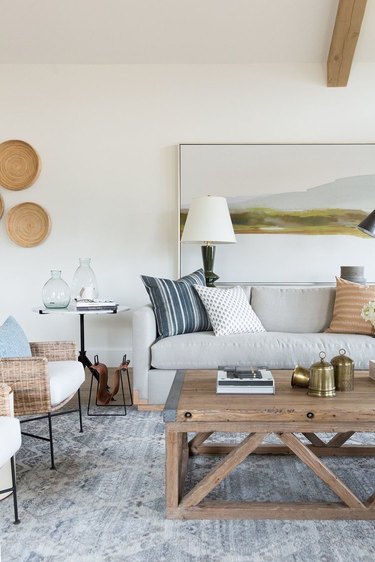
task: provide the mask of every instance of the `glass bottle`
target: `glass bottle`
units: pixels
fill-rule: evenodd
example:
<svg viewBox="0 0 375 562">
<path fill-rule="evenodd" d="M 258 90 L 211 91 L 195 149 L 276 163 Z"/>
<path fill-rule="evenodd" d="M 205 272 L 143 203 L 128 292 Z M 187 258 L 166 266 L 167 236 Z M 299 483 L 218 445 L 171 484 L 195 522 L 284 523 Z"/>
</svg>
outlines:
<svg viewBox="0 0 375 562">
<path fill-rule="evenodd" d="M 72 288 L 72 298 L 88 299 L 92 300 L 98 297 L 98 288 L 95 274 L 90 265 L 92 259 L 88 258 L 79 258 L 79 266 L 75 272 L 73 277 Z"/>
<path fill-rule="evenodd" d="M 70 289 L 67 283 L 62 279 L 60 270 L 51 270 L 51 278 L 47 281 L 43 287 L 42 292 L 42 298 L 45 308 L 64 308 L 68 307 L 71 298 L 71 294 Z"/>
</svg>

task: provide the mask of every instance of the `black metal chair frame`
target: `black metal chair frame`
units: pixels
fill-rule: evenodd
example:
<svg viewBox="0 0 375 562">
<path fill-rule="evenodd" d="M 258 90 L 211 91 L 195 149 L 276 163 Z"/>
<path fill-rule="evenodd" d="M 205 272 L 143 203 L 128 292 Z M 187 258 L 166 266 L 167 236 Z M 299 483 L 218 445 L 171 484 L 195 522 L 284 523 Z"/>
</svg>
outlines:
<svg viewBox="0 0 375 562">
<path fill-rule="evenodd" d="M 22 435 L 23 435 L 49 442 L 50 443 L 51 471 L 56 469 L 55 465 L 54 454 L 53 438 L 52 423 L 52 417 L 64 415 L 72 413 L 79 412 L 80 433 L 83 433 L 82 414 L 81 400 L 80 393 L 80 388 L 77 391 L 78 404 L 78 408 L 70 410 L 59 412 L 50 413 L 31 418 L 20 420 L 21 424 L 38 420 L 44 419 L 48 419 L 49 437 L 46 437 L 27 432 L 21 431 Z"/>
<path fill-rule="evenodd" d="M 13 493 L 14 515 L 15 521 L 14 519 L 14 524 L 19 524 L 20 520 L 18 514 L 17 490 L 16 482 L 15 463 L 15 458 L 13 455 L 10 460 L 11 464 L 11 466 L 12 486 L 9 488 L 4 489 L 0 489 L 0 494 L 11 492 Z"/>
</svg>

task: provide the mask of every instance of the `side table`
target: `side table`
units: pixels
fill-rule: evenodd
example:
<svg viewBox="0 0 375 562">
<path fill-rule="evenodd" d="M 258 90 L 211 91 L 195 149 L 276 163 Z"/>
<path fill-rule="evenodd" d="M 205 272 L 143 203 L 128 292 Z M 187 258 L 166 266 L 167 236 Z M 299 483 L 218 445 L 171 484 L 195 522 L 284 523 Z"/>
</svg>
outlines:
<svg viewBox="0 0 375 562">
<path fill-rule="evenodd" d="M 93 378 L 94 376 L 98 382 L 97 377 L 91 368 L 94 367 L 92 361 L 88 358 L 85 347 L 85 316 L 96 315 L 113 315 L 130 310 L 130 307 L 126 305 L 119 305 L 117 311 L 107 310 L 79 311 L 73 304 L 66 308 L 47 308 L 42 305 L 41 306 L 33 308 L 33 311 L 42 315 L 49 314 L 67 314 L 79 316 L 80 320 L 80 347 L 78 360 L 82 362 L 83 366 L 89 368 L 91 373 L 91 377 L 90 394 L 87 411 L 87 415 L 91 416 L 98 415 L 116 415 L 114 414 L 96 414 L 90 413 L 90 403 Z M 126 408 L 122 376 L 120 372 L 120 379 L 123 398 L 123 404 L 115 406 L 124 406 L 124 414 L 119 415 L 126 415 Z M 132 396 L 130 386 L 129 375 L 127 370 L 127 377 L 131 400 L 131 404 L 127 404 L 132 406 Z M 102 407 L 101 405 L 97 404 L 97 406 Z"/>
</svg>

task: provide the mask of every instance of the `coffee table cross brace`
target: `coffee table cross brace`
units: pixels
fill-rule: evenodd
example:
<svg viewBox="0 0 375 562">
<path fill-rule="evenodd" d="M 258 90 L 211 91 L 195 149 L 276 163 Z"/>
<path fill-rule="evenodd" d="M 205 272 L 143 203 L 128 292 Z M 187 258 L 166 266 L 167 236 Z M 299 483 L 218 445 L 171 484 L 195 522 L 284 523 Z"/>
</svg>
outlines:
<svg viewBox="0 0 375 562">
<path fill-rule="evenodd" d="M 375 493 L 363 502 L 314 454 L 313 449 L 303 443 L 292 433 L 276 433 L 284 445 L 312 470 L 343 502 L 327 503 L 314 502 L 306 503 L 234 502 L 202 501 L 215 487 L 252 453 L 259 454 L 258 448 L 270 433 L 250 433 L 237 445 L 229 445 L 230 452 L 211 469 L 205 477 L 183 497 L 183 491 L 188 465 L 189 454 L 199 454 L 201 445 L 215 432 L 198 433 L 188 442 L 186 432 L 167 431 L 166 440 L 167 455 L 166 478 L 167 516 L 171 518 L 218 518 L 238 518 L 271 519 L 275 518 L 296 519 L 339 519 L 343 518 L 362 519 L 375 519 Z M 349 438 L 348 434 L 338 434 L 326 444 L 317 437 L 318 441 L 329 450 L 333 440 L 337 448 L 340 441 L 344 442 Z M 314 442 L 313 434 L 309 434 Z"/>
</svg>

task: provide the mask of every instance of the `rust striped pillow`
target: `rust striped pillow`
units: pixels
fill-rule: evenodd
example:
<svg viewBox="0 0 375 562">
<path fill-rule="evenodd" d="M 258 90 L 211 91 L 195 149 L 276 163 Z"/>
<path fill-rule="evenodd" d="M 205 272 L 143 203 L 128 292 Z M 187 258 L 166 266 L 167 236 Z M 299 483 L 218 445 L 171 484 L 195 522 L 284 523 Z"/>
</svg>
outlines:
<svg viewBox="0 0 375 562">
<path fill-rule="evenodd" d="M 361 318 L 361 313 L 363 306 L 371 300 L 375 300 L 375 286 L 370 286 L 354 283 L 341 278 L 336 277 L 336 294 L 332 320 L 329 327 L 325 332 L 342 333 L 348 333 L 369 335 L 373 335 L 374 329 L 371 323 Z"/>
</svg>

